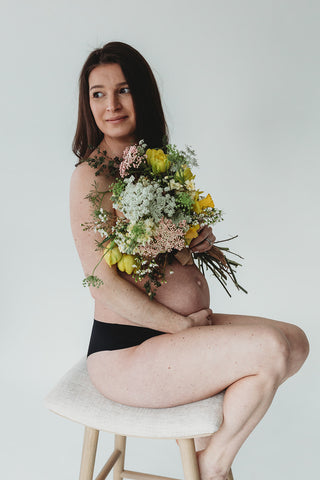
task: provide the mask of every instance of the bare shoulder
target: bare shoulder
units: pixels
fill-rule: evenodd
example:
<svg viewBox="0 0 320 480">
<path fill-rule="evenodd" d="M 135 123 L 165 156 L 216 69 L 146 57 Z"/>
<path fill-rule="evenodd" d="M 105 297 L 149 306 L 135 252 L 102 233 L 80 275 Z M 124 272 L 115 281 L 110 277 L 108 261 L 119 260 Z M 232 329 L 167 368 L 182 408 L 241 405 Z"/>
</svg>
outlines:
<svg viewBox="0 0 320 480">
<path fill-rule="evenodd" d="M 114 180 L 106 169 L 105 173 L 98 175 L 95 174 L 97 170 L 84 161 L 75 168 L 71 176 L 70 183 L 70 214 L 72 226 L 79 225 L 79 222 L 86 222 L 90 221 L 92 206 L 88 198 L 89 193 L 96 188 L 100 192 L 106 192 L 103 197 L 101 205 L 104 209 L 110 212 L 114 211 L 111 198 L 110 186 Z"/>
<path fill-rule="evenodd" d="M 96 175 L 97 170 L 84 161 L 75 168 L 71 176 L 70 185 L 71 190 L 79 190 L 86 189 L 88 192 L 88 188 L 95 183 L 102 187 L 109 187 L 113 181 L 113 179 L 110 175 L 107 167 L 104 174 Z"/>
</svg>

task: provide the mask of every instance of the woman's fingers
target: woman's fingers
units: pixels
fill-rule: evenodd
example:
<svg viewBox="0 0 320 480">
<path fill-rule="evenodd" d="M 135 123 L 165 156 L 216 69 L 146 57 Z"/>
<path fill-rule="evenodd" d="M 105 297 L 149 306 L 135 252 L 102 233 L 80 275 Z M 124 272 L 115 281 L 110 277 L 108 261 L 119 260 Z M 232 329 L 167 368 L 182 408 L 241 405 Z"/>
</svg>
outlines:
<svg viewBox="0 0 320 480">
<path fill-rule="evenodd" d="M 216 239 L 212 231 L 212 228 L 206 225 L 198 232 L 200 232 L 197 238 L 193 239 L 190 244 L 189 247 L 194 253 L 199 252 L 203 252 L 209 250 Z"/>
<path fill-rule="evenodd" d="M 191 248 L 192 248 L 198 245 L 203 242 L 206 237 L 207 237 L 209 233 L 208 230 L 209 230 L 208 226 L 205 226 L 198 231 L 198 236 L 192 240 L 189 246 Z"/>
<path fill-rule="evenodd" d="M 213 311 L 209 308 L 207 309 L 203 309 L 197 312 L 195 312 L 187 316 L 192 318 L 194 323 L 193 326 L 197 326 L 210 325 L 212 324 L 212 317 Z"/>
</svg>

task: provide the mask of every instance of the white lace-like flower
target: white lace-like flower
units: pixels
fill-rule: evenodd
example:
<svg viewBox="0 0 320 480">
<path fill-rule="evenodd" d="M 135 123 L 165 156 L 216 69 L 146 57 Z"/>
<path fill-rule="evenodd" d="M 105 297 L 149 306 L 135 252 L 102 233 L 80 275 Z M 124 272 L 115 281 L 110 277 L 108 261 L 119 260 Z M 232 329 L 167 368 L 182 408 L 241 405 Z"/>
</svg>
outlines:
<svg viewBox="0 0 320 480">
<path fill-rule="evenodd" d="M 134 183 L 134 177 L 131 176 L 123 181 L 127 184 L 122 193 L 117 206 L 129 220 L 133 223 L 146 216 L 152 219 L 155 223 L 159 223 L 163 216 L 171 217 L 175 211 L 176 203 L 174 197 L 167 193 L 165 193 L 163 188 L 155 181 L 151 181 L 143 177 L 136 183 Z"/>
</svg>

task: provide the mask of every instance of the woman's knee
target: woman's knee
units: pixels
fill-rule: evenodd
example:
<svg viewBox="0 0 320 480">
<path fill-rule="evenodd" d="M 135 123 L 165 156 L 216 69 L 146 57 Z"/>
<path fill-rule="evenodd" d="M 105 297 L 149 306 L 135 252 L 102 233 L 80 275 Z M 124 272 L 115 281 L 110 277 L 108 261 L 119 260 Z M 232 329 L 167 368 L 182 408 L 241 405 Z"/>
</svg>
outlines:
<svg viewBox="0 0 320 480">
<path fill-rule="evenodd" d="M 290 328 L 290 334 L 292 339 L 291 344 L 291 360 L 293 372 L 294 374 L 302 366 L 308 356 L 310 348 L 308 339 L 304 331 L 299 327 L 291 323 Z"/>
<path fill-rule="evenodd" d="M 262 371 L 275 378 L 281 380 L 286 377 L 290 366 L 290 346 L 287 338 L 278 328 L 271 326 L 267 326 L 265 331 L 263 344 L 264 348 L 265 361 L 261 367 Z"/>
</svg>

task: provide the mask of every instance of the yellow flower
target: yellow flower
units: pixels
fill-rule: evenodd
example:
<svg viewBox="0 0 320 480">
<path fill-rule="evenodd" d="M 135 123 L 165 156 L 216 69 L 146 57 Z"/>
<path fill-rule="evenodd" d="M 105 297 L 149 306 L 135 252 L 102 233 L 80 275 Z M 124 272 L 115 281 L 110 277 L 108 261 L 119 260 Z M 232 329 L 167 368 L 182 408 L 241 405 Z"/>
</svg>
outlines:
<svg viewBox="0 0 320 480">
<path fill-rule="evenodd" d="M 188 246 L 194 237 L 195 239 L 198 235 L 197 230 L 199 230 L 200 226 L 199 224 L 195 225 L 192 225 L 186 233 L 185 236 L 185 240 L 187 244 Z"/>
<path fill-rule="evenodd" d="M 184 164 L 182 167 L 182 170 L 178 170 L 176 173 L 174 178 L 181 183 L 192 180 L 195 178 L 195 175 L 193 175 L 189 167 L 186 167 Z"/>
<path fill-rule="evenodd" d="M 107 250 L 107 252 L 104 257 L 105 260 L 110 267 L 118 262 L 121 258 L 123 254 L 122 254 L 117 246 L 116 246 L 111 249 L 105 249 L 104 254 Z"/>
<path fill-rule="evenodd" d="M 148 165 L 152 167 L 153 174 L 154 173 L 162 173 L 166 172 L 169 168 L 170 164 L 170 162 L 167 157 L 167 156 L 163 151 L 162 149 L 147 149 L 146 153 L 147 157 L 147 161 Z"/>
<path fill-rule="evenodd" d="M 193 175 L 189 167 L 187 168 L 185 168 L 183 174 L 184 174 L 184 178 L 185 182 L 186 180 L 190 180 L 195 178 L 195 177 L 194 173 Z"/>
<path fill-rule="evenodd" d="M 193 206 L 193 210 L 198 214 L 199 214 L 205 209 L 209 207 L 214 208 L 214 203 L 212 199 L 210 194 L 208 194 L 206 198 L 199 200 L 198 201 L 199 194 L 197 194 L 195 198 Z"/>
<path fill-rule="evenodd" d="M 125 272 L 130 275 L 131 275 L 135 268 L 133 265 L 135 264 L 135 258 L 133 255 L 129 254 L 123 254 L 120 260 L 118 261 L 117 266 L 120 271 Z"/>
<path fill-rule="evenodd" d="M 214 208 L 214 206 L 215 206 L 210 194 L 208 194 L 205 198 L 199 201 L 199 203 L 201 210 L 202 210 L 209 207 Z"/>
</svg>

